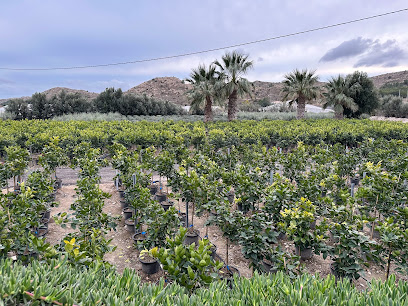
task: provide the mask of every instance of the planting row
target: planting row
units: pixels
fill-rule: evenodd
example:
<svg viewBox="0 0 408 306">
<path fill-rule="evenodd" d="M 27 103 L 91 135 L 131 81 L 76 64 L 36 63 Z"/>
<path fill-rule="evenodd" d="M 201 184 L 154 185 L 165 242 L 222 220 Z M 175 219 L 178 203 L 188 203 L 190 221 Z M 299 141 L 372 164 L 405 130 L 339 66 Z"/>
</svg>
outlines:
<svg viewBox="0 0 408 306">
<path fill-rule="evenodd" d="M 162 146 L 167 148 L 180 145 L 201 147 L 210 146 L 214 148 L 227 147 L 235 145 L 261 143 L 267 146 L 278 146 L 284 148 L 295 146 L 298 141 L 313 145 L 324 143 L 330 144 L 341 143 L 350 146 L 357 146 L 360 142 L 370 138 L 400 139 L 406 141 L 408 137 L 408 128 L 402 123 L 381 121 L 359 120 L 351 120 L 337 121 L 333 120 L 269 121 L 248 121 L 204 123 L 200 122 L 191 123 L 167 121 L 159 122 L 140 122 L 132 123 L 127 121 L 113 122 L 82 122 L 78 121 L 62 122 L 31 120 L 23 121 L 0 121 L 0 153 L 5 154 L 5 147 L 16 144 L 26 148 L 35 153 L 40 152 L 55 137 L 60 137 L 60 146 L 70 153 L 77 144 L 88 141 L 93 147 L 106 148 L 116 142 L 120 143 L 129 148 L 133 146 L 140 146 L 147 147 L 153 145 L 157 147 Z"/>
</svg>

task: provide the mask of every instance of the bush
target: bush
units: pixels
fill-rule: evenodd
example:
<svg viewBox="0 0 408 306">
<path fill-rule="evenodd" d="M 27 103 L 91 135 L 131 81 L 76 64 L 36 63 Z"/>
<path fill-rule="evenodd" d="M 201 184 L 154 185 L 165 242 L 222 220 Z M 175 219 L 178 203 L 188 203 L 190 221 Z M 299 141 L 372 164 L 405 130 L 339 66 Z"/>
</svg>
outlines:
<svg viewBox="0 0 408 306">
<path fill-rule="evenodd" d="M 349 85 L 348 96 L 352 98 L 359 108 L 358 111 L 354 112 L 349 109 L 344 109 L 344 115 L 350 118 L 358 118 L 362 113 L 372 114 L 379 106 L 379 100 L 378 95 L 373 82 L 366 73 L 357 71 L 352 74 L 350 74 L 346 77 L 346 81 Z"/>
<path fill-rule="evenodd" d="M 257 100 L 254 101 L 254 103 L 259 105 L 261 107 L 266 107 L 270 105 L 271 105 L 271 103 L 269 99 L 265 97 L 265 98 Z"/>
<path fill-rule="evenodd" d="M 378 111 L 379 114 L 388 117 L 397 117 L 404 118 L 408 117 L 408 103 L 404 103 L 402 99 L 403 98 L 396 97 L 391 95 L 387 95 L 387 96 L 382 97 L 380 101 L 380 107 Z"/>
</svg>

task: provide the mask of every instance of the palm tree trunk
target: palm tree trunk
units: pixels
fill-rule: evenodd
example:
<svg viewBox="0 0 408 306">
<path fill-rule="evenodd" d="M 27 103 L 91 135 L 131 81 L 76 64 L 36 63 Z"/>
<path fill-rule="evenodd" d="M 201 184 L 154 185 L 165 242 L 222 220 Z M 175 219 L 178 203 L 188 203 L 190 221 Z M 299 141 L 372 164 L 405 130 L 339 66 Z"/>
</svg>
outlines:
<svg viewBox="0 0 408 306">
<path fill-rule="evenodd" d="M 305 109 L 306 101 L 304 97 L 302 96 L 301 95 L 298 99 L 297 104 L 297 119 L 303 119 L 305 115 Z"/>
<path fill-rule="evenodd" d="M 238 110 L 237 105 L 237 91 L 238 90 L 234 89 L 228 98 L 228 121 L 236 120 L 237 118 L 237 114 Z"/>
<path fill-rule="evenodd" d="M 343 111 L 336 111 L 335 114 L 335 119 L 340 120 L 344 119 L 343 118 Z"/>
<path fill-rule="evenodd" d="M 204 110 L 204 122 L 214 121 L 213 120 L 212 105 L 212 101 L 210 96 L 206 96 L 206 102 Z"/>
</svg>

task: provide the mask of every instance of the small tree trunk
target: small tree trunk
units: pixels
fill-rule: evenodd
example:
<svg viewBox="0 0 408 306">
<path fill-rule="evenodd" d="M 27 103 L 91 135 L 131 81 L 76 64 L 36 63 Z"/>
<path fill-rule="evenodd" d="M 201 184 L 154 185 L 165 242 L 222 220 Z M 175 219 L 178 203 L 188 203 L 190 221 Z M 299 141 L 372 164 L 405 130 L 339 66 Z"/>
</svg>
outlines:
<svg viewBox="0 0 408 306">
<path fill-rule="evenodd" d="M 392 256 L 392 252 L 391 248 L 388 255 L 387 268 L 386 275 L 386 279 L 388 279 L 389 275 L 391 262 Z"/>
<path fill-rule="evenodd" d="M 237 118 L 237 114 L 238 110 L 237 105 L 237 91 L 235 88 L 228 98 L 228 121 L 236 120 Z"/>
<path fill-rule="evenodd" d="M 204 110 L 204 122 L 208 122 L 213 121 L 212 105 L 212 101 L 210 96 L 206 96 L 206 102 Z"/>
<path fill-rule="evenodd" d="M 301 95 L 298 99 L 297 104 L 297 119 L 303 119 L 305 115 L 305 109 L 306 101 L 304 97 L 302 96 Z"/>
<path fill-rule="evenodd" d="M 338 111 L 336 112 L 335 113 L 335 119 L 340 120 L 344 119 L 343 118 L 343 111 Z"/>
<path fill-rule="evenodd" d="M 226 262 L 228 268 L 229 266 L 229 238 L 227 238 L 226 241 Z"/>
</svg>

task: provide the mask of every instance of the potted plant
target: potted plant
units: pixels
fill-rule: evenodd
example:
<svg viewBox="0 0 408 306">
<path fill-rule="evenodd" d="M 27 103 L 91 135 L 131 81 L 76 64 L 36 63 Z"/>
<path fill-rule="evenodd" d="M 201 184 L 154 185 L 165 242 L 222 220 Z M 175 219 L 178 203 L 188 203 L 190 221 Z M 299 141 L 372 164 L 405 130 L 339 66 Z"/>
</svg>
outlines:
<svg viewBox="0 0 408 306">
<path fill-rule="evenodd" d="M 287 254 L 279 245 L 275 247 L 272 247 L 265 252 L 264 260 L 262 260 L 263 270 L 266 273 L 271 273 L 273 274 L 279 271 L 281 271 L 286 274 L 291 278 L 295 278 L 302 273 L 302 268 L 298 256 Z"/>
<path fill-rule="evenodd" d="M 368 259 L 372 259 L 374 255 L 371 250 L 374 246 L 374 242 L 372 241 L 366 236 L 357 230 L 356 226 L 343 221 L 342 223 L 334 223 L 333 226 L 335 230 L 335 235 L 337 242 L 334 243 L 333 247 L 329 249 L 329 255 L 332 259 L 331 270 L 337 279 L 341 278 L 356 279 L 360 278 L 363 271 L 363 265 L 368 265 L 366 261 Z"/>
<path fill-rule="evenodd" d="M 243 217 L 240 221 L 240 229 L 238 234 L 237 232 L 237 239 L 242 248 L 242 252 L 245 258 L 251 260 L 250 266 L 259 271 L 263 270 L 262 262 L 266 253 L 269 249 L 271 244 L 277 243 L 276 242 L 277 233 L 272 226 L 272 222 L 270 222 L 267 214 L 263 211 L 259 210 L 260 211 L 253 211 L 251 215 Z"/>
<path fill-rule="evenodd" d="M 279 223 L 283 222 L 283 217 L 280 213 L 282 210 L 290 208 L 293 202 L 295 202 L 296 194 L 295 186 L 291 183 L 289 179 L 282 177 L 279 173 L 275 173 L 273 177 L 273 183 L 265 189 L 264 198 L 264 207 L 262 208 L 269 216 L 269 218 L 272 222 L 273 226 L 279 230 L 278 225 Z M 277 238 L 282 239 L 286 236 L 285 231 L 281 231 Z"/>
<path fill-rule="evenodd" d="M 139 260 L 141 263 L 143 272 L 149 275 L 154 274 L 158 272 L 160 268 L 160 266 L 159 262 L 157 258 L 158 254 L 158 248 L 156 247 L 149 250 L 143 250 L 141 251 L 139 256 Z"/>
<path fill-rule="evenodd" d="M 55 178 L 55 183 L 56 189 L 61 188 L 62 184 L 62 180 L 57 177 L 57 168 L 66 165 L 68 162 L 68 158 L 66 154 L 62 148 L 58 145 L 59 141 L 59 137 L 53 137 L 49 144 L 44 147 L 42 154 L 39 158 L 39 164 L 43 167 L 46 172 L 50 174 L 54 174 Z"/>
<path fill-rule="evenodd" d="M 218 279 L 219 277 L 217 272 L 222 268 L 223 264 L 222 262 L 215 262 L 211 257 L 210 245 L 209 241 L 205 239 L 200 241 L 198 247 L 183 244 L 187 230 L 186 228 L 180 227 L 178 234 L 173 239 L 167 238 L 167 246 L 158 250 L 157 258 L 158 258 L 162 265 L 167 277 L 171 280 L 186 288 L 191 292 L 198 288 L 210 286 L 209 285 L 214 281 Z"/>
<path fill-rule="evenodd" d="M 281 222 L 277 225 L 282 229 L 285 230 L 289 239 L 293 240 L 295 245 L 295 251 L 296 255 L 300 256 L 302 260 L 310 259 L 313 254 L 313 249 L 316 248 L 315 252 L 324 238 L 316 232 L 311 230 L 311 225 L 315 220 L 316 207 L 308 200 L 302 197 L 300 201 L 295 204 L 293 208 L 282 210 L 280 213 L 283 218 L 283 222 Z"/>
<path fill-rule="evenodd" d="M 21 182 L 21 177 L 23 174 L 29 163 L 29 153 L 27 149 L 22 148 L 18 146 L 10 146 L 5 148 L 6 154 L 6 168 L 9 173 L 13 178 L 14 182 L 14 190 L 18 190 L 20 189 L 16 182 Z"/>
<path fill-rule="evenodd" d="M 377 227 L 380 234 L 380 245 L 379 249 L 381 257 L 382 262 L 386 264 L 386 278 L 388 279 L 390 272 L 390 268 L 392 263 L 397 264 L 397 270 L 401 271 L 408 268 L 408 255 L 407 251 L 408 247 L 408 230 L 403 228 L 408 226 L 396 218 L 387 218 Z"/>
</svg>

